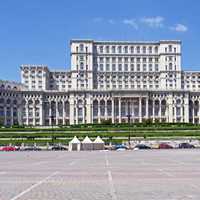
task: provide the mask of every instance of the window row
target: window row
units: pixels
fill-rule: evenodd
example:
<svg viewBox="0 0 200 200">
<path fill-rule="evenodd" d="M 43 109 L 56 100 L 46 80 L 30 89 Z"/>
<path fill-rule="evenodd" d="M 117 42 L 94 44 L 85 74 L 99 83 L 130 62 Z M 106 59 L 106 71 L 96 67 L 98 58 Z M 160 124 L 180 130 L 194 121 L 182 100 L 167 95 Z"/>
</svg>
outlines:
<svg viewBox="0 0 200 200">
<path fill-rule="evenodd" d="M 112 54 L 117 53 L 121 54 L 122 53 L 127 54 L 131 54 L 135 53 L 140 54 L 138 53 L 147 54 L 153 54 L 153 53 L 157 54 L 159 49 L 158 46 L 136 46 L 120 45 L 102 45 L 100 46 L 95 46 L 94 49 L 97 53 L 114 53 Z"/>
<path fill-rule="evenodd" d="M 133 62 L 131 63 L 138 62 L 145 62 L 143 63 L 150 62 L 148 63 L 154 62 L 158 63 L 159 62 L 159 58 L 157 57 L 97 57 L 99 58 L 94 58 L 94 63 L 105 63 L 103 62 L 110 63 L 110 62 L 114 63 L 118 62 L 119 63 L 124 63 L 122 62 L 128 63 Z"/>
<path fill-rule="evenodd" d="M 98 67 L 98 71 L 136 71 L 140 72 L 141 71 L 145 72 L 150 71 L 159 71 L 159 66 L 158 64 L 152 65 L 154 64 L 148 64 L 150 65 L 145 64 L 141 65 L 142 64 L 133 65 L 135 64 L 122 64 L 124 65 L 120 64 L 99 64 Z"/>
</svg>

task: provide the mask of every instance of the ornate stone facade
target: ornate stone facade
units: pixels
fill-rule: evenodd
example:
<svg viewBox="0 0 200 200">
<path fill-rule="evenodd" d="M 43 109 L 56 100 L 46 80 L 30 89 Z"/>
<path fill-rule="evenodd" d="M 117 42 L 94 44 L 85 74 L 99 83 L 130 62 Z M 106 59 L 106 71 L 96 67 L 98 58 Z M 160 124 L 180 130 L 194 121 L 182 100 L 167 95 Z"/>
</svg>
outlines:
<svg viewBox="0 0 200 200">
<path fill-rule="evenodd" d="M 104 120 L 109 120 L 114 123 L 133 122 L 141 122 L 148 119 L 153 121 L 168 122 L 183 122 L 200 123 L 200 72 L 192 72 L 182 71 L 181 66 L 181 41 L 139 42 L 99 41 L 87 40 L 71 40 L 71 71 L 50 71 L 47 66 L 41 65 L 21 65 L 21 74 L 22 84 L 0 81 L 0 123 L 5 125 L 22 124 L 26 125 L 43 126 L 88 123 L 99 123 Z"/>
</svg>

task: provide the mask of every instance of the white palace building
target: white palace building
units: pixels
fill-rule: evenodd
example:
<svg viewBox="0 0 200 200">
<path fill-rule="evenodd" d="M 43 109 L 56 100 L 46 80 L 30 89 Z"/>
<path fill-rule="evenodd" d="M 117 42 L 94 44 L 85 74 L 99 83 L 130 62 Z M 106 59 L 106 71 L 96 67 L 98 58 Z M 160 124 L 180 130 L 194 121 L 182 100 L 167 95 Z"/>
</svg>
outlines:
<svg viewBox="0 0 200 200">
<path fill-rule="evenodd" d="M 0 81 L 0 123 L 6 125 L 20 124 L 23 125 L 44 126 L 74 124 L 97 123 L 108 120 L 114 123 L 131 123 L 142 122 L 146 120 L 152 120 L 152 122 L 169 122 L 200 123 L 200 72 L 188 71 L 182 71 L 181 66 L 181 41 L 169 40 L 164 40 L 156 42 L 133 41 L 105 41 L 83 40 L 78 39 L 70 41 L 71 51 L 71 70 L 55 71 L 50 71 L 47 65 L 21 65 L 21 83 Z"/>
</svg>

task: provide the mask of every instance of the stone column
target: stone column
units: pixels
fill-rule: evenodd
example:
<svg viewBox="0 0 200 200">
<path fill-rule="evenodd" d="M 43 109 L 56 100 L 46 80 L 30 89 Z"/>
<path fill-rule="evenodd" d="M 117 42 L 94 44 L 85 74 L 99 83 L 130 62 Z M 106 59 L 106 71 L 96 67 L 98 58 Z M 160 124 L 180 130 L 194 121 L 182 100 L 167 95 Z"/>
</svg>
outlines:
<svg viewBox="0 0 200 200">
<path fill-rule="evenodd" d="M 98 99 L 98 123 L 100 123 L 100 115 L 101 117 L 100 108 L 100 99 Z"/>
<path fill-rule="evenodd" d="M 115 123 L 115 115 L 114 102 L 114 98 L 112 98 L 112 123 Z"/>
<path fill-rule="evenodd" d="M 162 118 L 161 111 L 161 99 L 159 99 L 159 122 L 163 121 L 160 119 Z"/>
<path fill-rule="evenodd" d="M 78 110 L 77 100 L 76 102 L 75 108 L 76 112 L 75 110 L 76 116 L 75 114 L 76 124 L 80 123 L 78 121 L 79 117 L 78 113 L 79 115 Z"/>
<path fill-rule="evenodd" d="M 132 124 L 134 121 L 134 109 L 133 104 L 134 106 L 133 102 L 133 99 L 131 97 L 130 102 L 130 111 L 131 117 L 130 120 Z"/>
<path fill-rule="evenodd" d="M 75 115 L 73 114 L 75 114 L 74 110 L 75 112 L 74 108 L 75 110 L 74 105 L 74 98 L 71 97 L 69 100 L 69 108 L 70 106 L 69 115 L 69 121 L 70 125 L 73 125 L 74 123 Z"/>
<path fill-rule="evenodd" d="M 167 99 L 168 111 L 168 122 L 171 123 L 173 122 L 173 116 L 174 118 L 173 113 L 173 101 L 172 94 L 169 94 L 168 101 Z"/>
<path fill-rule="evenodd" d="M 87 97 L 86 102 L 85 113 L 86 117 L 85 115 L 86 121 L 85 119 L 86 123 L 93 123 L 93 102 L 91 98 L 89 97 Z"/>
<path fill-rule="evenodd" d="M 146 119 L 150 118 L 149 117 L 149 98 L 147 96 L 146 101 L 146 113 L 145 111 Z"/>
<path fill-rule="evenodd" d="M 200 124 L 200 100 L 198 100 L 198 104 L 199 102 L 198 107 L 198 117 L 199 119 L 198 124 Z"/>
<path fill-rule="evenodd" d="M 49 125 L 51 126 L 53 122 L 52 121 L 52 117 L 51 119 L 52 115 L 52 105 L 50 100 L 49 102 Z"/>
<path fill-rule="evenodd" d="M 107 104 L 107 99 L 105 99 L 105 118 L 103 119 L 107 120 L 108 118 L 108 114 L 107 107 L 108 109 Z"/>
<path fill-rule="evenodd" d="M 29 110 L 28 99 L 26 102 L 25 108 L 26 106 L 26 125 L 29 125 Z"/>
<path fill-rule="evenodd" d="M 185 94 L 184 99 L 184 116 L 181 116 L 184 118 L 184 122 L 187 123 L 189 122 L 189 94 L 187 94 L 189 93 Z"/>
<path fill-rule="evenodd" d="M 155 122 L 155 99 L 152 100 L 153 106 L 152 104 L 153 110 L 153 122 Z"/>
<path fill-rule="evenodd" d="M 83 121 L 81 122 L 85 124 L 85 120 L 86 116 L 85 117 L 86 111 L 85 113 L 86 108 L 85 110 L 86 106 L 86 104 L 84 100 L 82 110 L 82 119 Z"/>
<path fill-rule="evenodd" d="M 4 105 L 4 124 L 6 127 L 7 123 L 7 107 L 8 106 Z"/>
<path fill-rule="evenodd" d="M 12 104 L 10 109 L 11 111 L 11 116 L 10 114 L 11 120 L 11 125 L 13 125 L 13 106 Z"/>
<path fill-rule="evenodd" d="M 35 100 L 33 100 L 33 110 L 32 108 L 33 112 L 33 117 L 32 115 L 33 122 L 33 126 L 37 125 L 36 124 L 36 109 Z"/>
<path fill-rule="evenodd" d="M 65 100 L 63 100 L 62 102 L 63 108 L 62 106 L 63 110 L 63 116 L 62 117 L 63 125 L 65 125 L 66 114 L 65 105 Z"/>
<path fill-rule="evenodd" d="M 23 112 L 22 108 L 22 104 L 20 101 L 20 105 L 19 103 L 16 108 L 18 109 L 16 109 L 17 111 L 17 120 L 19 125 L 22 125 L 22 112 Z"/>
<path fill-rule="evenodd" d="M 119 123 L 123 122 L 122 121 L 121 114 L 121 98 L 119 98 L 119 107 L 118 105 L 119 109 Z"/>
<path fill-rule="evenodd" d="M 181 121 L 182 124 L 183 120 L 183 105 L 181 101 L 180 111 Z"/>
<path fill-rule="evenodd" d="M 59 123 L 59 111 L 58 107 L 59 103 L 58 105 L 58 100 L 56 98 L 56 125 L 60 124 Z"/>
<path fill-rule="evenodd" d="M 139 121 L 141 124 L 142 120 L 142 99 L 143 98 L 139 97 Z"/>
<path fill-rule="evenodd" d="M 194 100 L 191 102 L 193 102 L 192 113 L 192 123 L 194 124 L 195 123 L 194 116 Z"/>
<path fill-rule="evenodd" d="M 40 119 L 39 117 L 40 121 L 40 125 L 41 127 L 44 123 L 44 119 L 43 108 L 43 103 L 41 99 L 40 104 L 40 115 L 39 113 Z"/>
<path fill-rule="evenodd" d="M 123 102 L 125 102 L 125 121 L 126 119 L 128 123 L 127 115 L 128 117 L 128 103 L 127 99 Z"/>
<path fill-rule="evenodd" d="M 174 118 L 173 120 L 176 124 L 177 120 L 177 106 L 175 102 L 175 105 L 173 104 L 174 115 L 173 116 Z"/>
</svg>

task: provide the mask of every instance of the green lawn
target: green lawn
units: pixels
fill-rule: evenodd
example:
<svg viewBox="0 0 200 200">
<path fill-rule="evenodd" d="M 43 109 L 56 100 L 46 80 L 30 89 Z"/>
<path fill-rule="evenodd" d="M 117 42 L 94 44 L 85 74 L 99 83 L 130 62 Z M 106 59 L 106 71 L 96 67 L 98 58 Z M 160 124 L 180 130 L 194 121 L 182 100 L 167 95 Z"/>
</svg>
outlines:
<svg viewBox="0 0 200 200">
<path fill-rule="evenodd" d="M 75 135 L 82 139 L 87 135 L 92 138 L 99 136 L 103 137 L 106 142 L 113 141 L 111 142 L 120 143 L 126 140 L 127 142 L 129 135 L 132 139 L 137 138 L 149 139 L 158 138 L 179 138 L 183 137 L 194 138 L 200 139 L 200 125 L 184 124 L 144 124 L 140 123 L 141 124 L 116 124 L 104 125 L 106 124 L 98 125 L 77 125 L 65 127 L 55 128 L 52 131 L 52 128 L 45 129 L 43 128 L 32 128 L 28 127 L 20 128 L 0 128 L 0 144 L 7 144 L 12 143 L 14 144 L 27 143 L 31 144 L 36 142 L 37 143 L 44 144 L 52 141 L 52 136 L 55 143 L 68 143 Z"/>
</svg>

